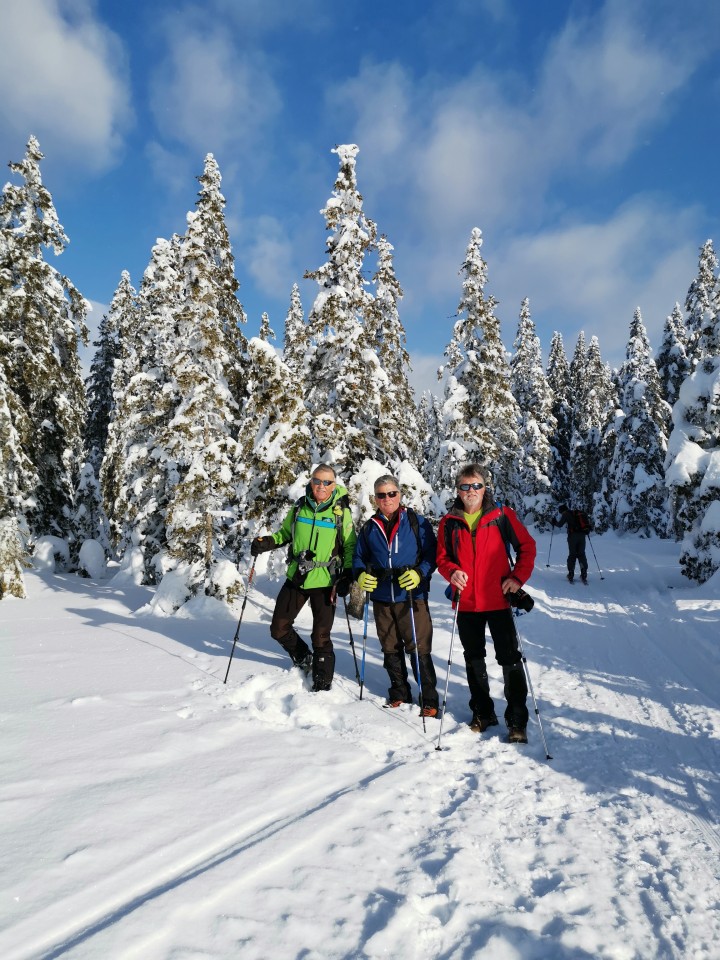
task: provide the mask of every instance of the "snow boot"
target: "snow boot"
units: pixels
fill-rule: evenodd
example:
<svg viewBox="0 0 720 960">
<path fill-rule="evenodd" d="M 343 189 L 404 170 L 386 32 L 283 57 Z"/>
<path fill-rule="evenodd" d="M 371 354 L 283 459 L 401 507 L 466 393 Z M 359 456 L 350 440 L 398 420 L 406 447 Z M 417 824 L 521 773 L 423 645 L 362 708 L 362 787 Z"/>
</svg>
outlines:
<svg viewBox="0 0 720 960">
<path fill-rule="evenodd" d="M 498 725 L 498 719 L 494 714 L 488 717 L 483 718 L 474 713 L 469 724 L 471 730 L 474 732 L 483 733 L 490 727 Z"/>
<path fill-rule="evenodd" d="M 568 573 L 567 578 L 567 579 L 571 585 L 574 581 L 574 574 L 572 573 Z"/>
<path fill-rule="evenodd" d="M 315 692 L 327 691 L 331 689 L 332 682 L 334 674 L 335 656 L 332 646 L 328 644 L 315 649 L 312 656 L 312 668 L 313 682 L 312 691 Z"/>
<path fill-rule="evenodd" d="M 526 729 L 522 727 L 510 727 L 508 737 L 508 742 L 526 744 L 528 741 Z"/>
</svg>

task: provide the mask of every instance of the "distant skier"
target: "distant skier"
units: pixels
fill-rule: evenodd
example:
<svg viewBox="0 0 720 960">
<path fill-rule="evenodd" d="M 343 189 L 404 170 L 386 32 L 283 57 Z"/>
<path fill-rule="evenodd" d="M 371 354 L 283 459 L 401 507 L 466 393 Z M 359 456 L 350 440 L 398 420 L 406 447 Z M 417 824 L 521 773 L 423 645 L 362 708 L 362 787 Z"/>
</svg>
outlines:
<svg viewBox="0 0 720 960">
<path fill-rule="evenodd" d="M 552 519 L 553 527 L 561 527 L 567 524 L 567 532 L 568 550 L 567 567 L 568 571 L 567 578 L 571 584 L 574 580 L 576 560 L 579 564 L 582 584 L 587 584 L 587 573 L 588 565 L 585 548 L 586 538 L 591 529 L 591 525 L 587 513 L 581 510 L 571 509 L 568 505 L 564 504 L 559 507 L 560 515 L 558 520 Z"/>
</svg>

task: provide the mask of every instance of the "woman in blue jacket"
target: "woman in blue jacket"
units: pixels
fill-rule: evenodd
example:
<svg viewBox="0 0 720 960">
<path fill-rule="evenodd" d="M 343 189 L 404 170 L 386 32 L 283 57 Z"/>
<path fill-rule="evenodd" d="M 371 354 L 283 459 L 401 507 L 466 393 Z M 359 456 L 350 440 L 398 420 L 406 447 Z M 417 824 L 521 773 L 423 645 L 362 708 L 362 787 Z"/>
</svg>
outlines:
<svg viewBox="0 0 720 960">
<path fill-rule="evenodd" d="M 429 582 L 436 565 L 436 538 L 429 521 L 402 506 L 398 481 L 392 475 L 384 475 L 374 482 L 374 492 L 377 511 L 364 525 L 358 537 L 353 556 L 353 574 L 362 590 L 370 594 L 376 627 L 384 658 L 384 666 L 390 679 L 388 706 L 395 707 L 412 702 L 405 654 L 410 655 L 413 673 L 422 693 L 422 715 L 434 718 L 438 713 L 437 681 L 431 654 L 432 644 L 432 625 L 428 605 Z M 413 634 L 413 618 L 420 675 L 418 681 Z"/>
</svg>

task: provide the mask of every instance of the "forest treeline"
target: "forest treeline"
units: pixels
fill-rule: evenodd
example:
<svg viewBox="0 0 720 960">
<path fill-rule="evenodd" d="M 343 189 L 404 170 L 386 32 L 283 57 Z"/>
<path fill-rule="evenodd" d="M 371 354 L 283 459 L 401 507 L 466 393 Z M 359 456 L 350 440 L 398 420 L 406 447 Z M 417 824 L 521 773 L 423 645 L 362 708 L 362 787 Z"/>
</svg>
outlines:
<svg viewBox="0 0 720 960">
<path fill-rule="evenodd" d="M 0 594 L 24 595 L 22 571 L 39 543 L 51 544 L 68 568 L 86 572 L 89 544 L 148 583 L 160 583 L 170 570 L 181 575 L 190 592 L 231 599 L 241 587 L 251 536 L 274 527 L 304 489 L 313 463 L 334 462 L 348 488 L 358 522 L 369 514 L 372 480 L 388 470 L 401 478 L 407 502 L 430 516 L 440 516 L 454 496 L 454 476 L 460 464 L 477 459 L 490 466 L 498 499 L 513 505 L 527 523 L 546 530 L 558 504 L 569 503 L 592 514 L 595 529 L 678 539 L 683 573 L 703 583 L 720 567 L 720 293 L 717 258 L 710 239 L 700 249 L 697 275 L 666 318 L 660 347 L 653 353 L 639 307 L 630 320 L 625 362 L 615 370 L 602 360 L 598 338 L 580 334 L 569 356 L 560 333 L 553 333 L 546 366 L 527 298 L 522 301 L 511 352 L 503 343 L 478 227 L 471 232 L 463 262 L 457 314 L 444 355 L 439 393 L 414 398 L 392 244 L 365 213 L 357 182 L 355 145 L 337 146 L 338 176 L 323 212 L 327 232 L 325 260 L 306 274 L 319 288 L 306 317 L 297 284 L 292 286 L 280 349 L 266 313 L 258 337 L 249 339 L 224 212 L 220 170 L 212 154 L 206 157 L 196 201 L 183 234 L 157 240 L 137 289 L 125 270 L 99 328 L 89 377 L 84 382 L 77 349 L 87 338 L 87 302 L 69 279 L 46 261 L 48 250 L 60 255 L 68 242 L 49 191 L 42 183 L 40 144 L 32 137 L 0 199 Z"/>
</svg>

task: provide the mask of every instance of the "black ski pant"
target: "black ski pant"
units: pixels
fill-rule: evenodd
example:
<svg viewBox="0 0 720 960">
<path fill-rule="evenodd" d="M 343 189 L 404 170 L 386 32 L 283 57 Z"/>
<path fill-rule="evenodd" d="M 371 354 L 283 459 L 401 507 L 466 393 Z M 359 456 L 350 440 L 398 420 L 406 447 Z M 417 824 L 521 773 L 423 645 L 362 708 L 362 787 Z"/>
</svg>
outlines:
<svg viewBox="0 0 720 960">
<path fill-rule="evenodd" d="M 439 705 L 436 674 L 431 654 L 433 629 L 427 600 L 413 600 L 412 612 L 414 623 L 420 674 L 418 679 L 410 600 L 396 603 L 373 601 L 373 613 L 377 632 L 384 658 L 383 662 L 390 680 L 388 701 L 400 700 L 411 703 L 412 697 L 408 677 L 406 654 L 410 657 L 412 673 L 421 690 L 423 706 L 437 709 Z"/>
<path fill-rule="evenodd" d="M 277 596 L 269 633 L 286 651 L 297 666 L 307 657 L 310 651 L 306 643 L 297 633 L 294 628 L 295 619 L 308 601 L 310 604 L 313 620 L 311 639 L 313 650 L 313 680 L 318 684 L 329 687 L 334 675 L 335 657 L 331 636 L 331 631 L 335 614 L 335 607 L 331 601 L 331 586 L 306 590 L 286 580 Z"/>
<path fill-rule="evenodd" d="M 507 726 L 526 728 L 529 716 L 526 704 L 528 691 L 512 613 L 510 609 L 492 611 L 472 612 L 459 612 L 457 616 L 458 633 L 463 648 L 470 696 L 470 707 L 474 715 L 487 719 L 495 715 L 494 703 L 490 695 L 486 663 L 486 651 L 485 628 L 489 627 L 495 650 L 495 657 L 503 672 L 506 707 L 504 716 Z"/>
<path fill-rule="evenodd" d="M 576 560 L 579 562 L 581 577 L 586 577 L 588 565 L 585 548 L 586 538 L 586 534 L 582 532 L 575 532 L 567 534 L 568 551 L 567 567 L 569 575 L 574 576 Z"/>
</svg>

